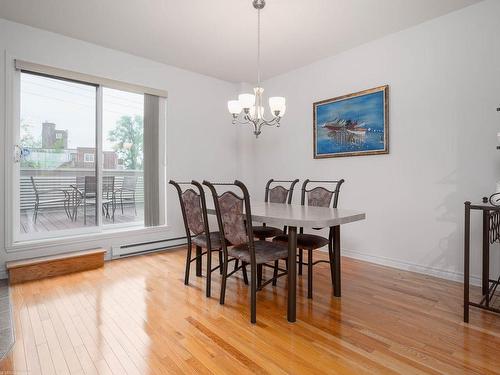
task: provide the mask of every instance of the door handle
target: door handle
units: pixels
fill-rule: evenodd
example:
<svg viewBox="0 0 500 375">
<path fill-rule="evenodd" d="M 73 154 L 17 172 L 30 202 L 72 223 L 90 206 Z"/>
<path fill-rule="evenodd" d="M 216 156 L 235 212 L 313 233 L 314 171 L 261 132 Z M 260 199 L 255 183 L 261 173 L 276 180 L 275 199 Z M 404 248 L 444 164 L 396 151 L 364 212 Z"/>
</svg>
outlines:
<svg viewBox="0 0 500 375">
<path fill-rule="evenodd" d="M 14 147 L 14 162 L 16 163 L 20 163 L 22 155 L 22 149 L 17 143 Z"/>
</svg>

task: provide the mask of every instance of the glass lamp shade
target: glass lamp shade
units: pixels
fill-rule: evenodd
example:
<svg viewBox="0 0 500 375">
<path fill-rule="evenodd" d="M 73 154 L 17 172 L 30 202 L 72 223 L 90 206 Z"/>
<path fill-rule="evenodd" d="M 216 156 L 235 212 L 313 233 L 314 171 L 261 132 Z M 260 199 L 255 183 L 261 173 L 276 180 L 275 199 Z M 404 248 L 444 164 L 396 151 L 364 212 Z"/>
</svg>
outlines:
<svg viewBox="0 0 500 375">
<path fill-rule="evenodd" d="M 283 105 L 283 106 L 280 112 L 279 116 L 282 117 L 283 117 L 286 111 L 286 105 Z"/>
<path fill-rule="evenodd" d="M 238 115 L 241 112 L 242 108 L 242 107 L 239 100 L 230 100 L 229 102 L 228 100 L 227 106 L 230 113 L 234 115 Z"/>
<path fill-rule="evenodd" d="M 255 95 L 251 94 L 241 94 L 238 96 L 238 100 L 240 104 L 243 109 L 248 109 L 252 107 L 255 103 Z"/>
<path fill-rule="evenodd" d="M 269 105 L 272 113 L 275 114 L 275 112 L 279 111 L 281 116 L 284 110 L 286 101 L 287 100 L 283 97 L 270 97 L 269 100 Z"/>
</svg>

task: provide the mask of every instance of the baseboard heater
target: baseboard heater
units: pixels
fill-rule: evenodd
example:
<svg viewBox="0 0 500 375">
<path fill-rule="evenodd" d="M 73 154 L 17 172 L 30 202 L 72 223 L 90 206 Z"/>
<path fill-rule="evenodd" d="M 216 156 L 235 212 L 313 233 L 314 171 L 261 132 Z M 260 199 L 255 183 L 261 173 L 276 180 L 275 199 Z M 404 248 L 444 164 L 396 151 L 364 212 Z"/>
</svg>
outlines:
<svg viewBox="0 0 500 375">
<path fill-rule="evenodd" d="M 155 241 L 146 242 L 129 244 L 118 246 L 112 246 L 112 258 L 114 259 L 129 256 L 137 255 L 159 251 L 165 250 L 171 248 L 179 247 L 187 243 L 187 238 L 184 236 L 170 239 L 166 239 Z"/>
</svg>

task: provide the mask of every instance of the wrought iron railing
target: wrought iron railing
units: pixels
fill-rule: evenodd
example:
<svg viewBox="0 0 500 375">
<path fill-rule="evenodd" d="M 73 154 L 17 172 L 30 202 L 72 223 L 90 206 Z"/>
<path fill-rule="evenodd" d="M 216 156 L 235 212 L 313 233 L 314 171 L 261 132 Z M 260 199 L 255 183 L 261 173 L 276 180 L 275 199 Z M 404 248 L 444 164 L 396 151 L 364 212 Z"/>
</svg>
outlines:
<svg viewBox="0 0 500 375">
<path fill-rule="evenodd" d="M 33 176 L 39 190 L 57 190 L 48 194 L 44 194 L 44 199 L 55 199 L 64 197 L 63 190 L 71 191 L 70 185 L 75 185 L 77 176 L 94 175 L 94 170 L 90 169 L 76 169 L 72 168 L 65 169 L 49 170 L 22 168 L 20 179 L 20 206 L 21 210 L 33 209 L 35 202 L 35 192 L 31 180 L 31 176 Z M 115 190 L 121 188 L 125 176 L 132 176 L 136 175 L 138 177 L 135 195 L 136 203 L 144 202 L 144 190 L 143 171 L 127 170 L 103 170 L 103 176 L 115 176 Z M 52 204 L 46 205 L 43 207 L 63 208 L 63 204 L 57 202 Z M 132 196 L 133 192 L 124 192 L 122 197 L 127 198 Z"/>
</svg>

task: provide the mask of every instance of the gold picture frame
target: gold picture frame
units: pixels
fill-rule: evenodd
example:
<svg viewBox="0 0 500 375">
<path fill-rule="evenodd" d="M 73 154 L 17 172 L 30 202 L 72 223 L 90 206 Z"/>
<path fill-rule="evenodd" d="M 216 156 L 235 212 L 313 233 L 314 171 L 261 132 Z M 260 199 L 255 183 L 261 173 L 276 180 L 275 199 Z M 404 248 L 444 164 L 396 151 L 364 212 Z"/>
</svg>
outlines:
<svg viewBox="0 0 500 375">
<path fill-rule="evenodd" d="M 313 103 L 313 155 L 314 159 L 338 157 L 372 155 L 389 154 L 389 86 L 385 85 Z"/>
</svg>

